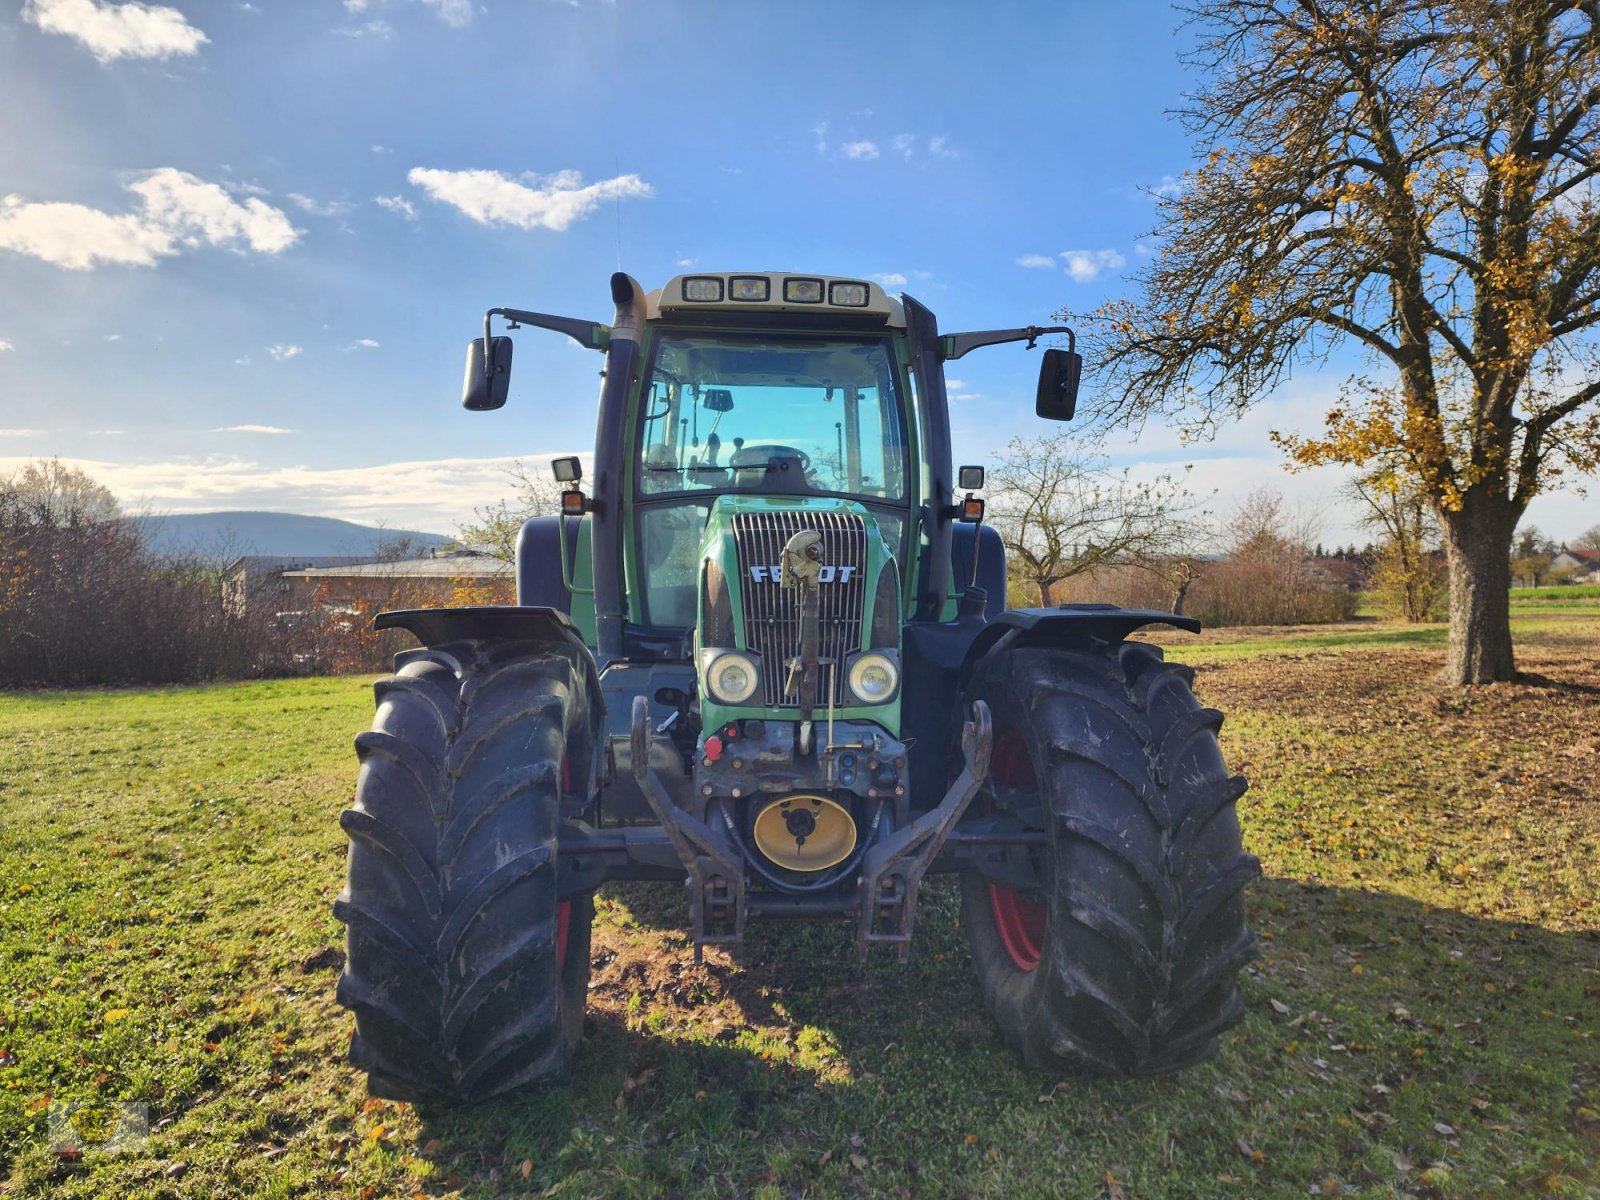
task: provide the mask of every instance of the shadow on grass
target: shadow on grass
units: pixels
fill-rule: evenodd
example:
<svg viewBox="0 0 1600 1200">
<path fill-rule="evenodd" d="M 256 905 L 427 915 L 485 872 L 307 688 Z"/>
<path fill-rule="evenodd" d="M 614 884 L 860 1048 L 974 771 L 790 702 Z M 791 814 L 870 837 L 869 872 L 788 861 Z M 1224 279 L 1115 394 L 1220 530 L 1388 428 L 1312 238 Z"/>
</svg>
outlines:
<svg viewBox="0 0 1600 1200">
<path fill-rule="evenodd" d="M 876 959 L 858 970 L 846 924 L 753 926 L 744 969 L 719 960 L 696 969 L 687 945 L 644 926 L 611 938 L 572 1086 L 533 1092 L 474 1109 L 424 1112 L 423 1157 L 470 1196 L 509 1182 L 562 1195 L 1109 1195 L 1106 1174 L 1138 1197 L 1334 1195 L 1329 1181 L 1386 1195 L 1589 1195 L 1600 1153 L 1600 939 L 1592 932 L 1562 933 L 1427 907 L 1405 897 L 1270 878 L 1254 889 L 1251 915 L 1264 949 L 1243 980 L 1249 1015 L 1213 1062 L 1176 1076 L 1139 1080 L 1045 1079 L 1020 1067 L 983 1013 L 955 917 L 954 888 L 937 884 L 925 899 L 910 963 Z M 627 888 L 633 912 L 680 907 L 681 890 Z"/>
</svg>

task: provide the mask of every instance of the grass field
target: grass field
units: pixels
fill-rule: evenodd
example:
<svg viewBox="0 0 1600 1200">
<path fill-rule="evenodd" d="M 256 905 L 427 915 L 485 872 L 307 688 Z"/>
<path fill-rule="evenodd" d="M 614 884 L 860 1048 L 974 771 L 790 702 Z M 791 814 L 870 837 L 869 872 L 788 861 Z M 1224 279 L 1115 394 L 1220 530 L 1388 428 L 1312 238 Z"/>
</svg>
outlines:
<svg viewBox="0 0 1600 1200">
<path fill-rule="evenodd" d="M 1020 1070 L 982 1013 L 947 882 L 926 894 L 911 962 L 857 967 L 843 926 L 757 926 L 743 970 L 714 954 L 696 968 L 681 933 L 682 893 L 674 887 L 614 887 L 601 896 L 590 1021 L 574 1087 L 460 1112 L 427 1112 L 369 1100 L 343 1058 L 350 1022 L 331 1000 L 343 943 L 328 908 L 343 879 L 343 838 L 335 821 L 355 778 L 350 739 L 370 718 L 369 679 L 346 678 L 180 689 L 0 697 L 0 1194 L 11 1196 L 619 1196 L 1240 1197 L 1587 1197 L 1600 1191 L 1600 609 L 1519 615 L 1520 682 L 1457 695 L 1436 685 L 1443 631 L 1370 625 L 1163 641 L 1198 668 L 1201 699 L 1229 711 L 1224 749 L 1254 785 L 1240 806 L 1248 844 L 1266 867 L 1250 903 L 1264 951 L 1244 980 L 1250 1016 L 1216 1061 L 1178 1076 L 1143 1081 L 1047 1080 Z M 63 1159 L 47 1146 L 52 1106 L 112 1099 L 147 1104 L 151 1135 L 125 1152 Z"/>
</svg>

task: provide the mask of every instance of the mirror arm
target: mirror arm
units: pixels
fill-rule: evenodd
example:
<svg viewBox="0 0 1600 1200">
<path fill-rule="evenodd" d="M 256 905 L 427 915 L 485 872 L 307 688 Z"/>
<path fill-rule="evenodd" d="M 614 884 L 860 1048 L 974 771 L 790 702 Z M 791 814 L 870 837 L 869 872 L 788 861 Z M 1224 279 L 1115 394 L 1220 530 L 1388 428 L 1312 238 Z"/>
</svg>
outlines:
<svg viewBox="0 0 1600 1200">
<path fill-rule="evenodd" d="M 604 352 L 610 342 L 610 327 L 590 321 L 508 308 L 492 308 L 485 313 L 484 321 L 486 346 L 491 335 L 491 318 L 497 315 L 503 316 L 511 329 L 526 325 L 547 329 L 567 335 L 586 348 Z M 492 371 L 492 364 L 486 358 L 486 375 Z"/>
<path fill-rule="evenodd" d="M 1075 352 L 1075 333 L 1070 327 L 1060 326 L 1029 326 L 1024 328 L 956 333 L 941 338 L 942 359 L 953 362 L 973 350 L 987 346 L 1023 340 L 1027 341 L 1027 349 L 1034 349 L 1038 338 L 1045 335 L 1065 333 L 1069 338 L 1069 350 Z"/>
</svg>

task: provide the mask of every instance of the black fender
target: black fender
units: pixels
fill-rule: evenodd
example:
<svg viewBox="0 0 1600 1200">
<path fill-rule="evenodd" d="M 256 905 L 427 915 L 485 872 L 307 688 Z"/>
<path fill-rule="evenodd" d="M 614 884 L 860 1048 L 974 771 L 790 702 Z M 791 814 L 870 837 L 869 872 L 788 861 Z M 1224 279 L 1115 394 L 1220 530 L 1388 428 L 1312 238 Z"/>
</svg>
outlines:
<svg viewBox="0 0 1600 1200">
<path fill-rule="evenodd" d="M 1202 626 L 1196 618 L 1156 610 L 1125 609 L 1111 604 L 1083 603 L 1063 605 L 1058 608 L 1030 608 L 1005 611 L 987 623 L 967 647 L 959 678 L 963 692 L 977 666 L 984 658 L 1008 648 L 1023 645 L 1069 646 L 1089 640 L 1120 641 L 1136 630 L 1152 624 L 1165 624 L 1193 633 L 1200 633 Z"/>
</svg>

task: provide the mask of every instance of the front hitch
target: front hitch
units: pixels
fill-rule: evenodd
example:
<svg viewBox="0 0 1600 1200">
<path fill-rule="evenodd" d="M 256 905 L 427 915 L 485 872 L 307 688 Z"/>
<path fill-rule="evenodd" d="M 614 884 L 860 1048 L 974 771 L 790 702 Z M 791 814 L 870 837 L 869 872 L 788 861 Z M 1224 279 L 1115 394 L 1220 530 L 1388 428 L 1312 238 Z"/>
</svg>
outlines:
<svg viewBox="0 0 1600 1200">
<path fill-rule="evenodd" d="M 987 704 L 980 699 L 972 704 L 972 719 L 962 727 L 961 746 L 966 762 L 939 805 L 870 850 L 863 860 L 860 879 L 858 954 L 864 960 L 871 944 L 895 944 L 900 962 L 907 960 L 920 882 L 987 776 L 992 745 L 992 724 Z"/>
<path fill-rule="evenodd" d="M 704 945 L 727 945 L 736 961 L 740 958 L 746 910 L 743 861 L 737 851 L 713 829 L 674 803 L 650 763 L 651 735 L 648 698 L 636 695 L 631 710 L 631 769 L 642 793 L 685 867 L 695 961 L 702 962 Z M 717 935 L 709 931 L 720 925 L 726 931 Z"/>
</svg>

